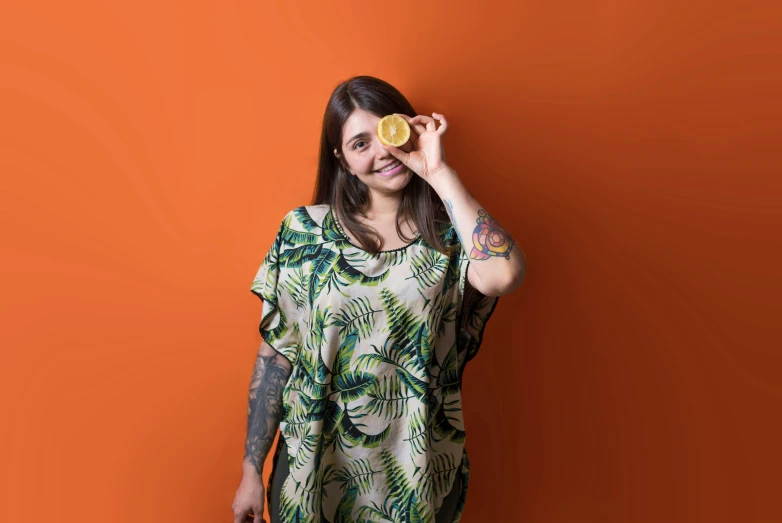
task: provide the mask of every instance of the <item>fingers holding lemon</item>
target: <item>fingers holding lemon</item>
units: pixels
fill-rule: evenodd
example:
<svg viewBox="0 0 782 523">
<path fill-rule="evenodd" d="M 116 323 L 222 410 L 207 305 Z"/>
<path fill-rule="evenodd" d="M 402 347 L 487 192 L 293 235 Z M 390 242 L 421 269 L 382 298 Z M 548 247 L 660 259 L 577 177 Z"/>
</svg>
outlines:
<svg viewBox="0 0 782 523">
<path fill-rule="evenodd" d="M 432 117 L 419 115 L 411 118 L 403 114 L 394 113 L 383 117 L 378 123 L 378 136 L 385 149 L 415 173 L 428 180 L 429 176 L 439 172 L 443 172 L 448 167 L 445 160 L 445 154 L 441 141 L 444 133 L 448 126 L 443 115 L 434 112 Z M 441 123 L 440 127 L 436 129 L 436 119 Z"/>
</svg>

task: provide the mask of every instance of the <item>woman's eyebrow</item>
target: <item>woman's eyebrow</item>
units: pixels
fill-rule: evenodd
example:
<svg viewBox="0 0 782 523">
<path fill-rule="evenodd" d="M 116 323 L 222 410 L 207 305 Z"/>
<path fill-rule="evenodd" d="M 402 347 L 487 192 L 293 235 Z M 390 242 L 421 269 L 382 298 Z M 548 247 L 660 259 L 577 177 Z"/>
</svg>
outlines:
<svg viewBox="0 0 782 523">
<path fill-rule="evenodd" d="M 371 136 L 370 135 L 370 133 L 365 131 L 358 134 L 349 139 L 346 143 L 346 145 L 358 138 L 367 137 Z"/>
</svg>

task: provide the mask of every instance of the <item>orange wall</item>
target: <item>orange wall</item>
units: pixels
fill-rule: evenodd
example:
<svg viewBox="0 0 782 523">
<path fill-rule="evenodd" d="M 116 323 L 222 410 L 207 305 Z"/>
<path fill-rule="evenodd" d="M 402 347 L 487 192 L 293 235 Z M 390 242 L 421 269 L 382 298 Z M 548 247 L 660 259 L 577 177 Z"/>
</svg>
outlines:
<svg viewBox="0 0 782 523">
<path fill-rule="evenodd" d="M 449 161 L 479 201 L 514 235 L 528 255 L 528 277 L 519 291 L 502 299 L 466 377 L 466 418 L 473 473 L 465 521 L 588 522 L 782 521 L 779 491 L 782 391 L 779 317 L 782 303 L 782 182 L 780 176 L 782 18 L 778 2 L 635 1 L 625 2 L 355 2 L 239 2 L 12 2 L 0 17 L 0 159 L 3 235 L 0 521 L 229 522 L 243 454 L 247 387 L 258 345 L 261 304 L 248 288 L 284 212 L 310 201 L 323 108 L 334 85 L 354 74 L 378 75 L 403 90 L 420 113 L 442 112 L 451 124 L 445 143 Z"/>
</svg>

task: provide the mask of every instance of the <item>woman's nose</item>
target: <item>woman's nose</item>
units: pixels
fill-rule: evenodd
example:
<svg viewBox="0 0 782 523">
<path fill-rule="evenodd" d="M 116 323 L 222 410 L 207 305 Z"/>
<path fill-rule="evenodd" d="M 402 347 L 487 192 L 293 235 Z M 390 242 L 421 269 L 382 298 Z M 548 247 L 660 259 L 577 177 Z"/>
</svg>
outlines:
<svg viewBox="0 0 782 523">
<path fill-rule="evenodd" d="M 376 157 L 379 159 L 386 159 L 394 157 L 392 154 L 383 148 L 383 144 L 376 135 L 373 139 L 373 146 L 375 150 Z"/>
</svg>

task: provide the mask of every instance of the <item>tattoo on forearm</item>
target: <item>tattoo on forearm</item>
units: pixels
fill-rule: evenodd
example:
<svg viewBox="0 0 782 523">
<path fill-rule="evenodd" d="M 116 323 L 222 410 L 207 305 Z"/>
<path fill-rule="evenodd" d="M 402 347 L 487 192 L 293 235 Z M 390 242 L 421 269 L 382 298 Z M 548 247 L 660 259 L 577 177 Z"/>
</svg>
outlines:
<svg viewBox="0 0 782 523">
<path fill-rule="evenodd" d="M 466 249 L 466 245 L 459 229 L 456 223 L 455 217 L 453 213 L 453 205 L 450 199 L 445 199 L 444 202 L 446 206 L 446 210 L 457 234 L 459 238 L 462 248 Z"/>
<path fill-rule="evenodd" d="M 483 209 L 478 209 L 477 225 L 473 231 L 472 238 L 472 249 L 469 254 L 469 259 L 484 260 L 494 256 L 501 256 L 509 260 L 511 252 L 515 242 L 507 231 Z M 447 198 L 444 202 L 449 216 L 459 237 L 461 244 L 466 251 L 469 247 L 463 237 L 456 223 L 453 211 L 453 203 Z"/>
<path fill-rule="evenodd" d="M 283 356 L 279 354 L 268 356 L 262 356 L 260 352 L 256 360 L 250 387 L 248 411 L 248 426 L 244 460 L 254 466 L 257 473 L 261 475 L 263 463 L 270 449 L 283 414 L 282 395 L 284 387 L 290 374 L 290 370 L 282 365 Z"/>
<path fill-rule="evenodd" d="M 473 248 L 470 254 L 471 259 L 481 260 L 490 258 L 492 256 L 502 256 L 509 260 L 511 251 L 515 243 L 510 234 L 505 231 L 498 222 L 491 217 L 484 209 L 478 209 L 479 216 L 476 221 L 478 223 L 473 232 Z"/>
</svg>

